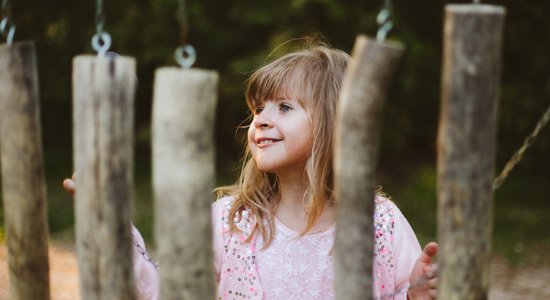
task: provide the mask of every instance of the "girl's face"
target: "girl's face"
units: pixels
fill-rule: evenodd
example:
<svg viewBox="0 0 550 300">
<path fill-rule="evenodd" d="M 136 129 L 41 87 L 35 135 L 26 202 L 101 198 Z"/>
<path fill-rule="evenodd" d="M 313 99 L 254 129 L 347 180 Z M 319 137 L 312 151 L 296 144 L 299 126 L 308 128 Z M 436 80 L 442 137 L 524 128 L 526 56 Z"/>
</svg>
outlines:
<svg viewBox="0 0 550 300">
<path fill-rule="evenodd" d="M 299 175 L 303 174 L 305 164 L 311 153 L 313 144 L 313 133 L 311 120 L 306 110 L 300 105 L 298 101 L 291 99 L 283 98 L 265 101 L 260 107 L 255 108 L 254 115 L 248 131 L 248 141 L 252 156 L 256 163 L 260 171 L 272 173 L 279 175 Z"/>
</svg>

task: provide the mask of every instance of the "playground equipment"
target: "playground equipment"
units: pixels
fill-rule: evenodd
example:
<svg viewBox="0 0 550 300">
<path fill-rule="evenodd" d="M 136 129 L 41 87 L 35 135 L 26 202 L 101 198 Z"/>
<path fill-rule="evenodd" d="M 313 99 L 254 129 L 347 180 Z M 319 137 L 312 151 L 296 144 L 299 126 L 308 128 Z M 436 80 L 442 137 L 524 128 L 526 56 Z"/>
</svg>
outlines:
<svg viewBox="0 0 550 300">
<path fill-rule="evenodd" d="M 438 232 L 437 237 L 440 247 L 438 262 L 440 277 L 438 284 L 438 299 L 475 299 L 486 298 L 489 285 L 489 266 L 491 254 L 493 185 L 495 152 L 496 116 L 500 78 L 504 16 L 504 8 L 486 5 L 474 4 L 472 5 L 447 5 L 445 13 L 443 66 L 442 83 L 442 101 L 438 137 L 438 158 L 437 162 L 438 184 Z"/>
<path fill-rule="evenodd" d="M 0 46 L 0 148 L 2 172 L 2 185 L 5 216 L 5 226 L 9 258 L 11 287 L 10 292 L 11 299 L 49 299 L 48 227 L 46 211 L 46 192 L 44 174 L 38 86 L 34 45 L 28 42 Z"/>
<path fill-rule="evenodd" d="M 335 130 L 334 168 L 335 176 L 335 195 L 337 206 L 337 224 L 335 238 L 334 260 L 335 278 L 335 294 L 337 299 L 369 299 L 365 292 L 373 289 L 372 263 L 374 244 L 374 233 L 373 218 L 375 202 L 376 171 L 382 108 L 387 88 L 397 67 L 404 50 L 402 45 L 384 40 L 391 27 L 389 0 L 386 5 L 379 15 L 381 26 L 376 41 L 361 35 L 357 37 L 349 64 L 343 81 Z"/>
<path fill-rule="evenodd" d="M 502 47 L 503 7 L 476 4 L 470 5 L 449 5 L 446 9 L 442 104 L 439 134 L 438 177 L 438 227 L 440 278 L 439 299 L 469 299 L 486 298 L 488 287 L 488 263 L 491 252 L 492 206 L 495 124 Z M 77 56 L 74 61 L 74 154 L 79 183 L 76 208 L 77 248 L 81 273 L 81 291 L 83 299 L 135 299 L 131 265 L 130 213 L 132 209 L 133 161 L 132 144 L 135 59 L 127 57 L 116 57 L 108 53 L 111 38 L 103 29 L 102 1 L 98 0 L 95 35 L 92 42 L 99 56 Z M 210 226 L 209 195 L 214 182 L 213 130 L 218 74 L 213 71 L 190 69 L 196 53 L 186 42 L 188 28 L 185 13 L 185 1 L 181 0 L 178 16 L 182 27 L 182 46 L 176 49 L 176 59 L 183 69 L 161 68 L 156 72 L 153 115 L 153 178 L 156 206 L 155 232 L 161 268 L 161 298 L 213 299 L 214 295 Z M 374 201 L 361 196 L 374 194 L 376 158 L 378 149 L 380 111 L 388 84 L 403 52 L 403 46 L 384 41 L 389 29 L 389 3 L 379 17 L 383 23 L 375 41 L 359 35 L 343 85 L 335 156 L 336 192 L 339 203 L 338 214 L 347 216 L 338 220 L 335 253 L 335 291 L 338 299 L 366 299 L 365 291 L 372 289 L 372 216 Z M 3 0 L 0 30 L 7 43 L 0 46 L 0 122 L 3 194 L 10 265 L 11 299 L 49 299 L 47 243 L 46 196 L 44 185 L 35 54 L 32 43 L 13 43 L 15 28 L 9 14 L 9 1 Z M 362 241 L 365 249 L 346 250 Z M 346 181 L 347 189 L 338 189 L 338 183 Z M 534 134 L 549 120 L 546 116 Z"/>
</svg>

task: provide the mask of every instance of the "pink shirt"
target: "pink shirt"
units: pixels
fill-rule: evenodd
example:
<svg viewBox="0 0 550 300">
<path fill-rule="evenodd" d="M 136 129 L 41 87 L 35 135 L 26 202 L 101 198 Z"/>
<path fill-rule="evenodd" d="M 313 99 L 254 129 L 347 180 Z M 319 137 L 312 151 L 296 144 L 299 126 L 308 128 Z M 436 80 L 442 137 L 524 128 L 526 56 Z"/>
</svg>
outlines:
<svg viewBox="0 0 550 300">
<path fill-rule="evenodd" d="M 287 227 L 276 219 L 275 226 L 275 236 L 270 246 L 266 250 L 261 250 L 264 244 L 261 234 L 255 235 L 250 242 L 245 242 L 256 221 L 245 211 L 236 224 L 243 232 L 230 232 L 228 221 L 228 214 L 233 198 L 225 197 L 217 201 L 212 205 L 214 260 L 218 285 L 217 299 L 298 299 L 302 300 L 317 299 L 334 299 L 332 259 L 331 250 L 333 246 L 335 227 L 298 238 L 299 233 Z M 414 233 L 405 218 L 392 201 L 378 197 L 375 209 L 375 250 L 373 267 L 374 285 L 374 296 L 381 299 L 406 299 L 408 280 L 413 265 L 421 252 L 419 244 Z M 136 255 L 136 270 L 142 270 L 141 276 L 136 275 L 140 299 L 158 299 L 158 274 L 154 268 L 142 268 L 146 259 L 140 259 L 144 255 Z M 140 291 L 149 291 L 145 295 Z M 147 276 L 142 275 L 146 269 Z"/>
</svg>

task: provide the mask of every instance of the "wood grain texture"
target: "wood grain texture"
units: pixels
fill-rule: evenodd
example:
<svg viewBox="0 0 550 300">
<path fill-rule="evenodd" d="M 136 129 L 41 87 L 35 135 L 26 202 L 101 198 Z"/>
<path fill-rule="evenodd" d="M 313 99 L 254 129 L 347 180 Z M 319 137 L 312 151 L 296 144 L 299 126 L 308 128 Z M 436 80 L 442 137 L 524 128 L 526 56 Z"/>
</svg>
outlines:
<svg viewBox="0 0 550 300">
<path fill-rule="evenodd" d="M 381 121 L 382 108 L 388 85 L 403 53 L 403 49 L 400 45 L 378 42 L 358 35 L 353 50 L 352 57 L 345 75 L 341 92 L 336 125 L 335 148 L 335 183 L 337 210 L 337 222 L 335 244 L 335 287 L 336 299 L 372 299 L 372 284 L 373 239 L 374 235 L 373 222 L 375 187 L 376 182 L 375 178 Z"/>
<path fill-rule="evenodd" d="M 135 62 L 133 58 L 124 57 L 112 58 L 89 56 L 77 56 L 73 62 L 73 101 L 74 157 L 77 176 L 76 203 L 76 231 L 78 262 L 80 271 L 82 299 L 135 299 L 135 288 L 132 259 L 130 220 L 133 200 L 133 113 L 135 85 Z"/>
<path fill-rule="evenodd" d="M 492 221 L 492 184 L 494 173 L 494 159 L 497 103 L 500 78 L 504 11 L 503 7 L 484 5 L 447 5 L 445 12 L 441 109 L 438 136 L 438 159 L 437 163 L 438 183 L 438 239 L 441 248 L 438 257 L 440 276 L 438 291 L 438 299 L 486 299 L 489 285 L 489 266 L 491 255 Z"/>
<path fill-rule="evenodd" d="M 212 236 L 210 207 L 213 199 L 212 192 L 215 178 L 213 134 L 217 101 L 218 73 L 211 71 L 192 69 L 162 68 L 157 70 L 155 77 L 153 116 L 153 183 L 156 207 L 155 224 L 155 233 L 160 266 L 162 299 L 215 299 L 215 286 L 213 266 Z"/>
<path fill-rule="evenodd" d="M 2 184 L 6 235 L 9 255 L 10 299 L 50 299 L 49 278 L 47 208 L 40 119 L 39 92 L 34 44 L 29 42 L 0 46 L 0 148 L 2 172 Z"/>
</svg>

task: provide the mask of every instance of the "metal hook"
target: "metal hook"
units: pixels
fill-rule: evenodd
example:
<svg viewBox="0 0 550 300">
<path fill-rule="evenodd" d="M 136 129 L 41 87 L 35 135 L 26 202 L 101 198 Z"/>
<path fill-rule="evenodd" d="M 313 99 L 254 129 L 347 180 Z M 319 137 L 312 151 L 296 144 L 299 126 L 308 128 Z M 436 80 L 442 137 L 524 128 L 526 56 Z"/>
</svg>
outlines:
<svg viewBox="0 0 550 300">
<path fill-rule="evenodd" d="M 183 68 L 190 68 L 194 63 L 196 59 L 196 52 L 192 45 L 186 45 L 185 46 L 179 47 L 175 50 L 175 58 L 179 65 Z"/>
<path fill-rule="evenodd" d="M 103 33 L 94 35 L 91 41 L 94 49 L 97 52 L 98 56 L 104 56 L 107 51 L 108 51 L 111 45 L 111 37 L 107 32 L 103 32 Z"/>
<path fill-rule="evenodd" d="M 105 20 L 103 12 L 103 0 L 96 0 L 96 33 L 91 39 L 93 49 L 97 52 L 98 56 L 104 56 L 109 49 L 112 41 L 111 37 L 108 33 L 103 30 L 104 24 L 104 20 Z"/>
<path fill-rule="evenodd" d="M 391 20 L 391 0 L 386 0 L 384 1 L 384 5 L 383 7 L 377 16 L 377 22 L 380 26 L 377 32 L 376 40 L 380 41 L 384 41 L 386 37 L 389 32 L 393 27 L 393 23 Z"/>
</svg>

